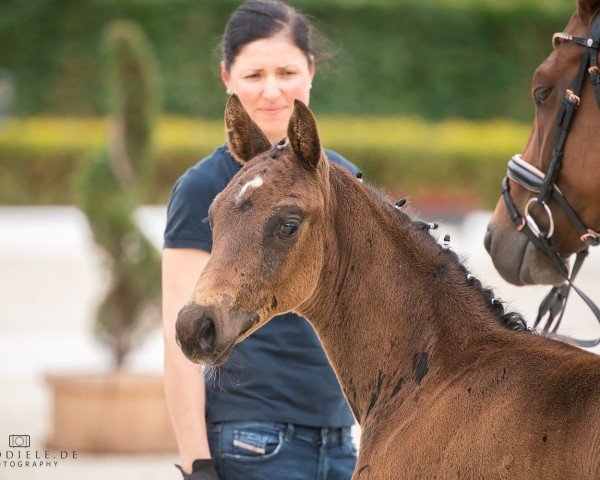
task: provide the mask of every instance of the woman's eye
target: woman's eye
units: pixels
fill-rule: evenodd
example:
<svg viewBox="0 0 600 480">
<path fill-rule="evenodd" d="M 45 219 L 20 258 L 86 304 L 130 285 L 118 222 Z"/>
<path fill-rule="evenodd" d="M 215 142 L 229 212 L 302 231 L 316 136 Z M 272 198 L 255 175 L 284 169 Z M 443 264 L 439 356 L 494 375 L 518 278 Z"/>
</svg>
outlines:
<svg viewBox="0 0 600 480">
<path fill-rule="evenodd" d="M 546 88 L 541 87 L 543 88 L 539 88 L 534 91 L 534 101 L 536 105 L 540 105 L 541 104 L 546 100 L 552 91 L 552 87 Z"/>
<path fill-rule="evenodd" d="M 297 233 L 300 223 L 298 220 L 293 219 L 291 220 L 286 220 L 281 226 L 278 233 L 280 237 L 289 238 L 293 236 Z"/>
</svg>

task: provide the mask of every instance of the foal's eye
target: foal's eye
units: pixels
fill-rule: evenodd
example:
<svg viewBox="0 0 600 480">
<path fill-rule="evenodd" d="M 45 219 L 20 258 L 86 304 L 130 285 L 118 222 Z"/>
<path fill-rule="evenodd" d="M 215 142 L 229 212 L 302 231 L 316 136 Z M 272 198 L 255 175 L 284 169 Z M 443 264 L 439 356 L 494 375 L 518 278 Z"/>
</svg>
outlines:
<svg viewBox="0 0 600 480">
<path fill-rule="evenodd" d="M 541 88 L 537 88 L 534 92 L 534 101 L 536 105 L 539 105 L 543 103 L 548 97 L 554 88 L 550 87 L 539 87 Z"/>
<path fill-rule="evenodd" d="M 300 225 L 300 221 L 296 219 L 289 219 L 284 222 L 281 226 L 278 233 L 279 236 L 285 238 L 289 238 L 295 235 Z"/>
</svg>

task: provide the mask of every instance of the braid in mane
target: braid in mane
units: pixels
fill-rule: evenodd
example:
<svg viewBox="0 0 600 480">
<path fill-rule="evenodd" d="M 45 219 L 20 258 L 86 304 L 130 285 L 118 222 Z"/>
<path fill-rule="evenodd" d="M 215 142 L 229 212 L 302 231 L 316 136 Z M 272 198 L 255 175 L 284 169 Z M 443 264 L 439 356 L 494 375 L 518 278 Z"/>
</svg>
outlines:
<svg viewBox="0 0 600 480">
<path fill-rule="evenodd" d="M 497 318 L 501 325 L 511 330 L 534 333 L 528 326 L 524 318 L 519 312 L 506 312 L 502 300 L 498 299 L 491 288 L 484 287 L 481 282 L 468 271 L 457 254 L 453 251 L 449 249 L 444 249 L 444 253 L 448 256 L 448 259 L 458 266 L 467 280 L 467 283 L 475 289 L 482 297 L 486 306 L 493 315 Z M 435 238 L 430 234 L 430 230 L 434 230 L 438 227 L 438 223 L 428 223 L 418 220 L 414 220 L 406 213 L 401 211 L 401 207 L 405 205 L 406 201 L 402 201 L 397 205 L 390 201 L 383 190 L 368 184 L 365 184 L 368 190 L 376 196 L 385 206 L 393 211 L 403 223 L 408 222 L 414 230 L 418 231 L 422 235 L 429 241 L 435 243 L 441 249 Z"/>
<path fill-rule="evenodd" d="M 456 264 L 466 277 L 467 283 L 480 293 L 484 300 L 485 304 L 489 310 L 500 322 L 504 326 L 512 330 L 527 332 L 531 332 L 527 325 L 523 316 L 517 312 L 506 312 L 503 301 L 496 297 L 493 290 L 484 286 L 481 281 L 471 274 L 464 265 L 458 255 L 454 251 L 447 249 L 446 253 L 452 261 Z"/>
<path fill-rule="evenodd" d="M 437 228 L 437 224 L 426 223 L 419 220 L 412 220 L 411 225 L 414 229 L 424 235 L 428 241 L 433 242 L 439 247 L 451 262 L 458 266 L 459 270 L 464 274 L 468 285 L 475 289 L 482 297 L 486 306 L 498 321 L 505 327 L 512 330 L 524 332 L 533 332 L 528 328 L 524 318 L 519 312 L 506 312 L 503 301 L 496 297 L 493 290 L 482 285 L 480 281 L 468 271 L 457 254 L 450 249 L 444 248 L 438 244 L 435 238 L 430 234 L 430 230 Z"/>
</svg>

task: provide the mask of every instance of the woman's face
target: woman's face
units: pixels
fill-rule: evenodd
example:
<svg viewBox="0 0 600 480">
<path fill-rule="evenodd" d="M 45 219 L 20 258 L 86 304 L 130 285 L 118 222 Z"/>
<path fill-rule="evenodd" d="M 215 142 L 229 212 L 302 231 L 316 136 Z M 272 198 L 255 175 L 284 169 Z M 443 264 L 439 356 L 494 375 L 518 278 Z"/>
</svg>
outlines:
<svg viewBox="0 0 600 480">
<path fill-rule="evenodd" d="M 284 35 L 278 35 L 273 37 L 254 41 L 245 45 L 236 56 L 228 72 L 223 61 L 221 65 L 221 76 L 226 86 L 231 92 L 236 94 L 254 122 L 259 126 L 271 142 L 275 143 L 286 136 L 287 128 L 294 106 L 294 100 L 298 99 L 308 105 L 310 88 L 314 73 L 314 67 L 308 63 L 306 55 Z"/>
</svg>

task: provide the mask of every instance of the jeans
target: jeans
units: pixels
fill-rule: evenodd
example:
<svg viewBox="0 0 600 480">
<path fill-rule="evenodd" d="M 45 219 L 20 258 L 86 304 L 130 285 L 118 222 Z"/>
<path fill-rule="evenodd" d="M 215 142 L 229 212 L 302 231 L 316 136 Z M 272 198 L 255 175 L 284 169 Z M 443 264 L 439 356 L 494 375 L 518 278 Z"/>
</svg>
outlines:
<svg viewBox="0 0 600 480">
<path fill-rule="evenodd" d="M 217 471 L 221 480 L 349 480 L 352 476 L 357 457 L 356 450 L 349 427 L 339 428 L 320 428 L 281 423 L 255 422 L 224 422 L 208 426 L 208 436 L 211 453 L 216 462 Z"/>
</svg>

